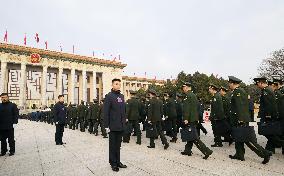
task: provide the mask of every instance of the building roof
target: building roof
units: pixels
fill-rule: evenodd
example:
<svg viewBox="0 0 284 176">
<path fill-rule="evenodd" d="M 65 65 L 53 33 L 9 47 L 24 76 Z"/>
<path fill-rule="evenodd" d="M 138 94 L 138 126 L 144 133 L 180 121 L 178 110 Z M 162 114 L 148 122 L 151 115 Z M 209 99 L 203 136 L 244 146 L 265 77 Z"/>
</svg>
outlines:
<svg viewBox="0 0 284 176">
<path fill-rule="evenodd" d="M 148 82 L 149 82 L 153 83 L 152 82 L 163 84 L 166 82 L 163 80 L 150 79 L 138 77 L 123 76 L 122 78 L 123 80 L 132 81 Z"/>
<path fill-rule="evenodd" d="M 112 60 L 114 61 L 109 60 L 94 58 L 95 57 L 84 56 L 73 54 L 61 52 L 54 51 L 36 48 L 23 46 L 11 44 L 3 43 L 0 42 L 0 52 L 11 53 L 29 55 L 36 53 L 40 55 L 43 57 L 54 59 L 67 60 L 71 60 L 75 62 L 84 62 L 84 63 L 100 65 L 105 66 L 111 66 L 115 67 L 122 68 L 126 67 L 127 65 L 117 61 Z"/>
</svg>

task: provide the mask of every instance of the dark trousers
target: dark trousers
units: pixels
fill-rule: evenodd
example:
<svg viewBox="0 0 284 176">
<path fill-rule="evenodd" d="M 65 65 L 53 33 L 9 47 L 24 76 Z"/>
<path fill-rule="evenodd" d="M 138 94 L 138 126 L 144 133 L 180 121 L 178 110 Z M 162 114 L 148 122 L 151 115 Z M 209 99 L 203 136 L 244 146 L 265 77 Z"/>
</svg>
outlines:
<svg viewBox="0 0 284 176">
<path fill-rule="evenodd" d="M 62 140 L 64 129 L 64 124 L 56 124 L 55 140 L 55 142 L 58 144 L 63 143 Z"/>
<path fill-rule="evenodd" d="M 172 128 L 170 132 L 170 136 L 174 139 L 177 139 L 177 119 L 173 118 L 175 119 L 169 119 L 169 123 L 170 123 Z"/>
<path fill-rule="evenodd" d="M 220 145 L 222 144 L 222 141 L 221 136 L 216 134 L 216 123 L 218 123 L 214 120 L 212 120 L 211 122 L 214 138 L 214 143 Z"/>
<path fill-rule="evenodd" d="M 94 119 L 90 119 L 89 122 L 89 127 L 88 132 L 92 133 L 96 131 L 94 131 L 94 127 L 96 120 Z"/>
<path fill-rule="evenodd" d="M 236 156 L 239 158 L 244 159 L 245 150 L 244 145 L 245 144 L 254 152 L 260 157 L 262 158 L 266 158 L 264 157 L 271 155 L 268 153 L 270 152 L 266 150 L 261 146 L 255 142 L 248 142 L 244 143 L 240 142 L 235 142 Z"/>
<path fill-rule="evenodd" d="M 0 130 L 1 147 L 1 153 L 4 154 L 8 151 L 7 146 L 7 141 L 6 141 L 8 138 L 8 144 L 9 142 L 10 151 L 8 152 L 13 153 L 15 153 L 15 146 L 14 133 L 14 129 L 12 128 L 13 129 Z"/>
<path fill-rule="evenodd" d="M 191 153 L 191 151 L 194 143 L 198 149 L 205 155 L 209 155 L 213 152 L 199 139 L 194 140 L 196 141 L 191 141 L 187 142 L 186 146 L 185 144 L 185 150 L 183 150 L 187 153 Z"/>
<path fill-rule="evenodd" d="M 167 140 L 162 129 L 161 122 L 154 122 L 152 123 L 154 130 L 155 128 L 158 134 L 159 137 L 160 135 L 161 140 L 163 145 L 167 144 Z M 154 140 L 156 139 L 154 138 L 150 138 L 150 146 L 155 146 Z"/>
<path fill-rule="evenodd" d="M 199 122 L 196 127 L 197 129 L 198 134 L 200 137 L 200 130 L 205 134 L 207 134 L 208 133 L 206 129 L 202 124 L 202 123 Z"/>
<path fill-rule="evenodd" d="M 275 148 L 278 146 L 283 148 L 284 146 L 284 140 L 280 138 L 282 137 L 280 136 L 270 135 L 268 136 L 264 136 L 268 139 L 265 149 L 266 149 L 270 151 L 275 152 Z"/>
<path fill-rule="evenodd" d="M 107 136 L 106 130 L 105 129 L 103 120 L 102 118 L 99 122 L 97 119 L 94 125 L 94 133 L 98 133 L 98 126 L 100 125 L 102 135 L 105 136 Z"/>
<path fill-rule="evenodd" d="M 136 134 L 137 138 L 137 143 L 141 143 L 141 134 L 140 125 L 138 120 L 129 120 L 129 122 L 132 126 L 133 130 L 134 128 L 134 133 Z M 129 133 L 130 134 L 125 134 L 123 137 L 123 141 L 125 142 L 129 142 L 130 140 L 130 138 L 131 134 Z"/>
<path fill-rule="evenodd" d="M 111 166 L 118 166 L 118 165 L 120 162 L 120 150 L 122 139 L 123 131 L 110 131 L 109 134 L 109 162 Z"/>
<path fill-rule="evenodd" d="M 250 117 L 252 122 L 254 122 L 254 110 L 250 110 Z"/>
</svg>

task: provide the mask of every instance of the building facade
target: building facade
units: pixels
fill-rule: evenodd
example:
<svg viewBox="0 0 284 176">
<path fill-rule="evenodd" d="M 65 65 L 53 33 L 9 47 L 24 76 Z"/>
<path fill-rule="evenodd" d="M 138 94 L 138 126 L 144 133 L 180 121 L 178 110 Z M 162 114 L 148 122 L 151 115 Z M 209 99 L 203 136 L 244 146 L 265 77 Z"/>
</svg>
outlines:
<svg viewBox="0 0 284 176">
<path fill-rule="evenodd" d="M 11 100 L 19 105 L 20 108 L 24 109 L 30 107 L 34 104 L 38 107 L 47 106 L 56 102 L 57 96 L 61 94 L 65 95 L 66 103 L 70 103 L 75 104 L 81 101 L 89 102 L 96 98 L 100 100 L 111 90 L 111 80 L 114 78 L 118 78 L 122 79 L 122 70 L 126 65 L 119 62 L 106 60 L 90 57 L 71 54 L 41 49 L 3 43 L 0 43 L 0 60 L 1 64 L 0 81 L 0 92 L 7 92 L 9 95 Z"/>
<path fill-rule="evenodd" d="M 130 98 L 130 94 L 129 92 L 130 90 L 134 91 L 138 91 L 140 89 L 147 90 L 149 86 L 150 85 L 154 84 L 159 86 L 163 86 L 165 83 L 165 81 L 163 80 L 150 79 L 144 78 L 135 77 L 123 76 L 122 78 L 123 92 L 125 99 L 129 99 Z"/>
</svg>

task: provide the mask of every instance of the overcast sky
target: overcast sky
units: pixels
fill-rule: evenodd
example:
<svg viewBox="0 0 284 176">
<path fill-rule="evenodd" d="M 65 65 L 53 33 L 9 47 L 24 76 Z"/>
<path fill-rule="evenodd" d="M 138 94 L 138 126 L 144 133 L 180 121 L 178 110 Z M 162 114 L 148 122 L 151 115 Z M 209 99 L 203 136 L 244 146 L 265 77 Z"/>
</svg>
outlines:
<svg viewBox="0 0 284 176">
<path fill-rule="evenodd" d="M 165 79 L 171 77 L 175 78 L 178 73 L 183 70 L 189 74 L 198 71 L 208 74 L 217 74 L 226 78 L 230 75 L 235 75 L 248 83 L 257 73 L 257 69 L 263 58 L 267 57 L 272 51 L 284 47 L 284 0 L 278 0 L 156 0 L 25 0 L 0 0 L 1 4 L 0 17 L 0 24 L 1 43 L 7 28 L 9 42 L 23 45 L 24 34 L 27 33 L 27 46 L 36 46 L 34 39 L 35 33 L 39 33 L 40 43 L 36 47 L 45 48 L 44 41 L 48 41 L 48 48 L 54 50 L 59 50 L 61 44 L 64 52 L 72 52 L 72 45 L 75 44 L 75 54 L 92 56 L 93 50 L 96 56 L 102 57 L 103 53 L 110 59 L 110 55 L 121 55 L 122 62 L 128 64 L 123 74 L 133 76 L 134 72 L 138 76 L 143 76 L 147 71 L 147 77 L 152 78 Z"/>
</svg>

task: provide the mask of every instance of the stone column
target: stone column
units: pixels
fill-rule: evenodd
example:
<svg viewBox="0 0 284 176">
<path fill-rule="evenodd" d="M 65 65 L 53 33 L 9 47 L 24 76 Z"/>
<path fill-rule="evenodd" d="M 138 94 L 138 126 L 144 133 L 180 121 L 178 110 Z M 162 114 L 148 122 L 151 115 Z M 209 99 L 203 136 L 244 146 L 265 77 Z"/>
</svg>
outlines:
<svg viewBox="0 0 284 176">
<path fill-rule="evenodd" d="M 1 64 L 1 81 L 2 85 L 1 83 L 0 93 L 7 93 L 7 87 L 8 79 L 7 81 L 8 77 L 7 63 L 6 61 L 2 61 Z"/>
<path fill-rule="evenodd" d="M 107 72 L 103 72 L 102 75 L 102 82 L 103 86 L 102 84 L 103 90 L 103 97 L 102 98 L 106 97 L 104 96 L 111 90 L 108 90 L 109 88 L 108 84 L 110 84 L 109 81 Z"/>
<path fill-rule="evenodd" d="M 82 99 L 85 103 L 87 100 L 87 82 L 86 71 L 84 68 L 82 71 Z"/>
<path fill-rule="evenodd" d="M 63 93 L 62 88 L 62 78 L 63 68 L 61 67 L 59 67 L 57 78 L 57 86 L 58 84 L 57 89 L 57 95 L 61 95 Z"/>
<path fill-rule="evenodd" d="M 41 85 L 41 104 L 42 106 L 46 106 L 47 105 L 46 102 L 47 104 L 46 93 L 46 82 L 47 82 L 46 80 L 47 76 L 47 72 L 48 66 L 44 65 L 43 68 L 42 74 Z"/>
<path fill-rule="evenodd" d="M 68 76 L 69 80 L 68 81 L 68 96 L 69 100 L 68 101 L 72 103 L 70 104 L 74 104 L 75 103 L 74 100 L 75 82 L 75 68 L 73 68 L 72 67 L 70 76 Z"/>
<path fill-rule="evenodd" d="M 26 104 L 26 86 L 27 76 L 26 67 L 26 63 L 21 63 L 21 72 L 20 87 L 19 103 L 19 106 L 24 108 L 25 110 L 26 106 L 25 108 Z"/>
<path fill-rule="evenodd" d="M 96 71 L 93 71 L 93 88 L 92 86 L 93 92 L 93 99 L 97 99 L 98 98 L 97 95 L 97 86 L 96 75 Z"/>
</svg>

